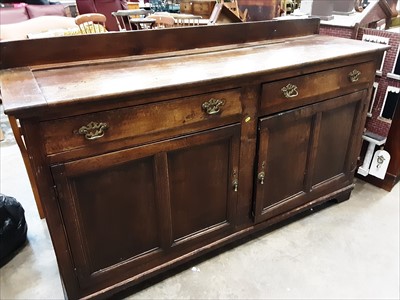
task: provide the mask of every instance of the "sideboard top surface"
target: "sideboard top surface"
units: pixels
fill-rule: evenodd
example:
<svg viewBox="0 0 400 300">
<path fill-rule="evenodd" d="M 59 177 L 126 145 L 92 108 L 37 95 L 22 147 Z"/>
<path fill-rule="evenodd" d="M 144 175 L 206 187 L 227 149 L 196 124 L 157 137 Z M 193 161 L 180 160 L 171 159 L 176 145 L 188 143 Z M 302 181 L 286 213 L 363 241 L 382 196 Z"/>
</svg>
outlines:
<svg viewBox="0 0 400 300">
<path fill-rule="evenodd" d="M 340 38 L 318 35 L 309 35 L 300 37 L 255 42 L 226 46 L 211 47 L 158 54 L 105 59 L 101 60 L 92 60 L 54 65 L 45 65 L 6 69 L 1 72 L 1 89 L 5 111 L 9 114 L 18 114 L 27 110 L 32 110 L 93 101 L 97 99 L 103 99 L 166 91 L 185 86 L 208 84 L 220 80 L 233 80 L 247 76 L 265 75 L 289 68 L 300 68 L 313 64 L 317 64 L 335 62 L 352 58 L 355 54 L 360 55 L 384 51 L 387 46 Z"/>
</svg>

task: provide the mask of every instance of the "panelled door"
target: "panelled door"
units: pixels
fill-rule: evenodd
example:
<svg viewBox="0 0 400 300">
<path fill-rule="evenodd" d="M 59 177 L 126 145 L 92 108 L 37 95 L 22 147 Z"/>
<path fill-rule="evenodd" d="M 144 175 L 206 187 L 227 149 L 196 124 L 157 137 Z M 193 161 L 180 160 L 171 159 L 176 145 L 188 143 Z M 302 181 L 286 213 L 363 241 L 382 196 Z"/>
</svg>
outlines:
<svg viewBox="0 0 400 300">
<path fill-rule="evenodd" d="M 91 287 L 107 286 L 133 276 L 171 259 L 169 248 L 176 247 L 189 252 L 214 238 L 217 239 L 232 232 L 235 221 L 235 207 L 237 200 L 239 158 L 240 128 L 238 124 L 164 141 L 64 163 L 51 167 L 59 202 L 79 284 L 83 288 L 90 292 Z"/>
<path fill-rule="evenodd" d="M 361 136 L 362 124 L 359 118 L 363 118 L 366 102 L 366 91 L 361 91 L 282 113 L 260 119 L 259 128 L 258 163 L 255 177 L 256 199 L 255 197 L 254 214 L 257 222 L 268 219 L 293 209 L 322 195 L 338 189 L 351 183 L 358 153 L 357 147 Z"/>
</svg>

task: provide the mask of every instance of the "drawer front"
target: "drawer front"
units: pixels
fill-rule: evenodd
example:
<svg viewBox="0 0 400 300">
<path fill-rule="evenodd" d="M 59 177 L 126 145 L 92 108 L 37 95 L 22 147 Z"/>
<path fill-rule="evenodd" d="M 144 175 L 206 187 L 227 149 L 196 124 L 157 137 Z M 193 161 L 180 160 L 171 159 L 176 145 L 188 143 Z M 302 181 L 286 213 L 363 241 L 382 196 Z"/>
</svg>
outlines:
<svg viewBox="0 0 400 300">
<path fill-rule="evenodd" d="M 358 89 L 360 84 L 364 84 L 372 81 L 375 75 L 375 64 L 371 62 L 343 67 L 290 78 L 269 83 L 262 84 L 262 93 L 260 106 L 262 115 L 268 114 L 297 107 L 326 99 L 326 97 L 334 97 L 339 95 L 344 92 L 352 92 Z"/>
<path fill-rule="evenodd" d="M 137 138 L 137 142 L 141 143 L 153 139 L 162 139 L 164 133 L 167 134 L 174 130 L 180 134 L 192 131 L 197 126 L 201 129 L 223 125 L 227 118 L 231 121 L 235 119 L 239 120 L 242 110 L 240 99 L 240 90 L 237 89 L 182 98 L 150 104 L 136 106 L 60 119 L 41 122 L 41 129 L 45 150 L 48 155 L 64 152 L 83 147 L 96 146 L 102 143 L 130 138 Z"/>
<path fill-rule="evenodd" d="M 190 3 L 184 2 L 186 3 L 180 3 L 180 11 L 183 13 L 192 13 L 192 7 L 191 3 Z"/>
<path fill-rule="evenodd" d="M 208 2 L 204 3 L 199 2 L 195 2 L 194 4 L 193 2 L 193 14 L 198 15 L 205 16 L 203 15 L 210 16 L 211 14 L 211 3 Z"/>
</svg>

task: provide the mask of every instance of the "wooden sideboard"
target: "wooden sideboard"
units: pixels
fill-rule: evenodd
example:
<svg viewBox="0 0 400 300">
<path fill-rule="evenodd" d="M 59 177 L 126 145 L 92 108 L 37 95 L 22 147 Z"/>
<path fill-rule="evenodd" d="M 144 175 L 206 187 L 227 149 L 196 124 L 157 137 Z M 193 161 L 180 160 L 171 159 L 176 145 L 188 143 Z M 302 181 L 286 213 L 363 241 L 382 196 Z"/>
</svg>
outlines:
<svg viewBox="0 0 400 300">
<path fill-rule="evenodd" d="M 342 201 L 348 199 L 353 188 L 353 178 L 361 145 L 361 138 L 376 68 L 386 46 L 346 39 L 318 35 L 319 23 L 317 19 L 276 21 L 92 35 L 1 43 L 1 93 L 5 111 L 15 123 L 14 132 L 22 141 L 20 145 L 27 155 L 26 164 L 44 209 L 67 299 L 104 298 L 157 274 L 226 244 L 272 225 L 329 200 Z"/>
</svg>

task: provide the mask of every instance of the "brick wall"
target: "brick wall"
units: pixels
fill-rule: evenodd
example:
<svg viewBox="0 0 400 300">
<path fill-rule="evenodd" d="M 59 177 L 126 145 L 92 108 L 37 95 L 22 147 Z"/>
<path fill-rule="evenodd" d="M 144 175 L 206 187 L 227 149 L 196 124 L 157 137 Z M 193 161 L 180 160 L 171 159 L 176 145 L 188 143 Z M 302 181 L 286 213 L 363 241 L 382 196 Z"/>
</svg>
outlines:
<svg viewBox="0 0 400 300">
<path fill-rule="evenodd" d="M 380 120 L 379 117 L 385 98 L 386 92 L 388 86 L 399 87 L 400 89 L 400 81 L 387 77 L 387 73 L 392 73 L 400 43 L 400 34 L 393 32 L 367 28 L 360 28 L 360 29 L 356 38 L 361 40 L 364 34 L 373 35 L 388 38 L 391 48 L 387 51 L 383 65 L 382 72 L 382 76 L 376 76 L 375 80 L 378 84 L 377 92 L 372 112 L 372 116 L 367 119 L 366 126 L 367 130 L 386 137 L 388 134 L 391 124 L 385 121 Z"/>
<path fill-rule="evenodd" d="M 348 38 L 352 38 L 353 33 L 354 29 L 349 27 L 333 26 L 329 26 L 321 24 L 320 27 L 320 34 L 325 35 L 333 36 L 338 37 Z"/>
<path fill-rule="evenodd" d="M 375 80 L 378 84 L 377 92 L 373 108 L 372 109 L 372 116 L 367 118 L 365 127 L 367 130 L 385 137 L 387 136 L 390 128 L 390 122 L 382 120 L 379 117 L 385 98 L 387 86 L 400 87 L 400 80 L 398 80 L 387 77 L 387 73 L 392 73 L 397 53 L 400 45 L 400 34 L 393 32 L 367 28 L 359 28 L 356 38 L 357 39 L 361 40 L 364 34 L 372 35 L 389 38 L 389 44 L 391 47 L 386 54 L 382 70 L 382 76 L 376 76 Z M 320 34 L 338 37 L 349 38 L 353 38 L 355 35 L 356 27 L 348 27 L 332 26 L 324 24 L 321 24 L 320 29 Z"/>
</svg>

